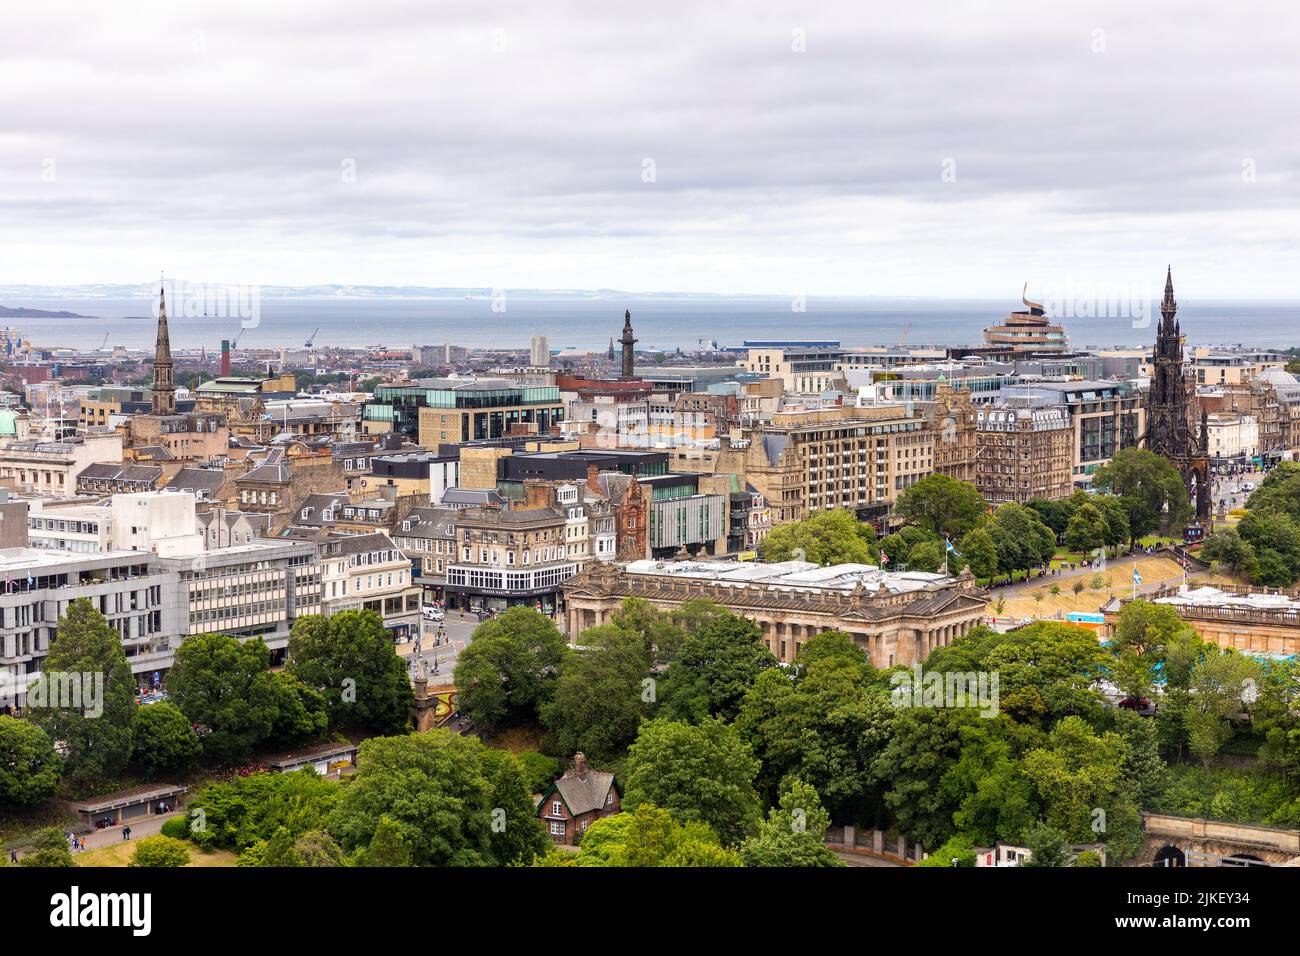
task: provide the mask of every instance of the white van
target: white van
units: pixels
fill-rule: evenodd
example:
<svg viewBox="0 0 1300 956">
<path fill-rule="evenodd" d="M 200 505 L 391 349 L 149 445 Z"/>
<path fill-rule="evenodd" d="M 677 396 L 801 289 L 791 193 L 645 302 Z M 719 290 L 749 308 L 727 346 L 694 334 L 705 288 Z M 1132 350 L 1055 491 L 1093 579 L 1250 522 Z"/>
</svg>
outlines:
<svg viewBox="0 0 1300 956">
<path fill-rule="evenodd" d="M 442 609 L 434 605 L 424 605 L 422 609 L 422 615 L 424 620 L 434 622 L 440 622 L 444 620 L 445 614 Z"/>
</svg>

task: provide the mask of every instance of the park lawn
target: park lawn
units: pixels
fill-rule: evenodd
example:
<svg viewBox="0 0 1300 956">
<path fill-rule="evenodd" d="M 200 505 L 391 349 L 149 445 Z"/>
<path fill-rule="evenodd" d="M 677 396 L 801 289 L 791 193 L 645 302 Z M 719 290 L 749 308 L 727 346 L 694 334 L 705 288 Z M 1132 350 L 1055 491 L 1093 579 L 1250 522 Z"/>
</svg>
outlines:
<svg viewBox="0 0 1300 956">
<path fill-rule="evenodd" d="M 1098 572 L 1111 579 L 1111 586 L 1096 591 L 1087 586 L 1077 597 L 1071 589 L 1076 579 L 1072 577 L 1034 579 L 1043 581 L 1040 586 L 1012 597 L 1007 596 L 1001 617 L 1051 618 L 1059 613 L 1080 612 L 1095 612 L 1113 596 L 1129 597 L 1132 593 L 1132 576 L 1133 558 L 1110 562 L 1105 572 Z M 1147 557 L 1137 559 L 1136 564 L 1144 584 L 1182 582 L 1182 569 L 1176 562 L 1168 558 Z M 1092 573 L 1085 573 L 1077 578 L 1087 585 L 1091 583 Z M 1052 596 L 1050 589 L 1053 584 L 1059 585 L 1061 593 Z M 1033 593 L 1043 593 L 1043 601 L 1034 601 Z"/>
<path fill-rule="evenodd" d="M 127 867 L 138 841 L 123 841 L 111 845 L 90 850 L 74 855 L 74 860 L 78 866 L 89 867 Z M 236 865 L 237 854 L 221 849 L 202 848 L 189 844 L 190 860 L 189 867 L 232 867 Z"/>
<path fill-rule="evenodd" d="M 1175 545 L 1179 545 L 1183 544 L 1182 538 L 1154 535 L 1148 535 L 1137 540 L 1136 544 L 1141 547 Z"/>
</svg>

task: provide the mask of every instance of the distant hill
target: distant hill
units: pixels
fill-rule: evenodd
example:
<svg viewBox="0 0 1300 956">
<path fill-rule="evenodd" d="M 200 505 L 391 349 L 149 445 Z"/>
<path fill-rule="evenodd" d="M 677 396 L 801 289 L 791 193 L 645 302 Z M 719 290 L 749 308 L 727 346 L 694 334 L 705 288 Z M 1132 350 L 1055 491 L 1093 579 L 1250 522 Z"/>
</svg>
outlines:
<svg viewBox="0 0 1300 956">
<path fill-rule="evenodd" d="M 0 319 L 7 318 L 76 318 L 81 319 L 94 317 L 67 311 L 52 311 L 29 308 L 13 308 L 0 306 Z"/>
</svg>

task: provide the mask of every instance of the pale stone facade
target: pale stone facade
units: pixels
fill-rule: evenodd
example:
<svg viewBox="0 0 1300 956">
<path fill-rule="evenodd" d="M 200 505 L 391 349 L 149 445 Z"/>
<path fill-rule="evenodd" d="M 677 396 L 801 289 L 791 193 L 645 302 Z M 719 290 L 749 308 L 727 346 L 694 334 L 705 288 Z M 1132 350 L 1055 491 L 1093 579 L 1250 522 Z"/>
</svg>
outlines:
<svg viewBox="0 0 1300 956">
<path fill-rule="evenodd" d="M 1193 627 L 1203 640 L 1228 648 L 1260 655 L 1286 657 L 1300 654 L 1300 592 L 1295 590 L 1283 591 L 1222 584 L 1186 591 L 1171 586 L 1142 598 L 1173 606 L 1183 621 Z M 1105 620 L 1104 629 L 1108 636 L 1113 636 L 1122 608 L 1129 600 L 1114 598 L 1102 608 Z"/>
<path fill-rule="evenodd" d="M 888 573 L 865 565 L 842 565 L 824 569 L 802 561 L 770 565 L 729 562 L 670 562 L 638 561 L 626 566 L 595 564 L 562 584 L 570 639 L 575 641 L 586 628 L 609 623 L 628 597 L 640 597 L 665 610 L 695 599 L 707 599 L 755 622 L 761 628 L 764 645 L 782 662 L 793 662 L 807 640 L 827 630 L 845 630 L 871 658 L 873 665 L 879 668 L 920 663 L 936 647 L 947 645 L 981 623 L 989 598 L 965 571 L 960 578 L 920 573 Z"/>
</svg>

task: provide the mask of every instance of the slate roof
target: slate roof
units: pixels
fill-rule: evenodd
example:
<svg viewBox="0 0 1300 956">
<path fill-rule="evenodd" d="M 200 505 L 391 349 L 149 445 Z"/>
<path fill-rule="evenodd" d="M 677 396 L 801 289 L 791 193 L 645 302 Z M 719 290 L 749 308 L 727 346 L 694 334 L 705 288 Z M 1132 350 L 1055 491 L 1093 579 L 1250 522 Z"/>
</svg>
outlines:
<svg viewBox="0 0 1300 956">
<path fill-rule="evenodd" d="M 610 772 L 588 770 L 580 777 L 575 769 L 571 768 L 552 785 L 559 792 L 570 812 L 575 816 L 604 807 L 606 798 L 614 782 L 615 775 Z"/>
<path fill-rule="evenodd" d="M 228 477 L 223 470 L 204 468 L 182 468 L 166 486 L 179 491 L 188 491 L 194 493 L 200 500 L 217 496 Z"/>
</svg>

